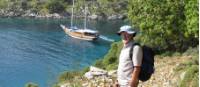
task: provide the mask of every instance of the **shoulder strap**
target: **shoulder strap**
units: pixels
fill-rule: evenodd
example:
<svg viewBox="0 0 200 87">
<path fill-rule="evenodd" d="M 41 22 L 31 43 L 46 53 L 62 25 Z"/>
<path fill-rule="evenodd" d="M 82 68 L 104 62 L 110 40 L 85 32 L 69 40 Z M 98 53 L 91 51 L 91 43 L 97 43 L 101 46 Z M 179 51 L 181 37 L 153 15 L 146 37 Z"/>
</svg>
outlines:
<svg viewBox="0 0 200 87">
<path fill-rule="evenodd" d="M 131 48 L 129 52 L 129 56 L 132 61 L 133 52 L 133 49 L 135 45 L 139 45 L 140 47 L 140 44 L 138 43 L 133 43 L 133 46 L 132 44 Z"/>
<path fill-rule="evenodd" d="M 130 51 L 129 52 L 129 56 L 132 61 L 133 51 L 134 43 L 131 47 Z"/>
</svg>

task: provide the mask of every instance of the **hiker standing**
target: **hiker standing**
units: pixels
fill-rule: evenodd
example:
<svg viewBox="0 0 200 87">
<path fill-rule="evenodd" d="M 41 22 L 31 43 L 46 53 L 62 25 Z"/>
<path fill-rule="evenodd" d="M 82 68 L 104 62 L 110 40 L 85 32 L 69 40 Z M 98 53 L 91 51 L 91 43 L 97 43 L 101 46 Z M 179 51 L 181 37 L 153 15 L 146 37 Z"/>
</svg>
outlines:
<svg viewBox="0 0 200 87">
<path fill-rule="evenodd" d="M 139 75 L 141 68 L 143 52 L 141 47 L 138 45 L 137 45 L 133 47 L 134 42 L 134 38 L 136 34 L 136 32 L 132 30 L 132 27 L 128 25 L 127 25 L 120 27 L 120 31 L 118 31 L 118 35 L 121 35 L 122 40 L 123 44 L 123 47 L 120 54 L 119 59 L 119 63 L 117 73 L 117 81 L 118 79 L 116 86 L 123 87 L 137 87 L 137 86 L 139 82 Z M 132 57 L 131 59 L 130 57 L 130 51 L 132 47 Z"/>
</svg>

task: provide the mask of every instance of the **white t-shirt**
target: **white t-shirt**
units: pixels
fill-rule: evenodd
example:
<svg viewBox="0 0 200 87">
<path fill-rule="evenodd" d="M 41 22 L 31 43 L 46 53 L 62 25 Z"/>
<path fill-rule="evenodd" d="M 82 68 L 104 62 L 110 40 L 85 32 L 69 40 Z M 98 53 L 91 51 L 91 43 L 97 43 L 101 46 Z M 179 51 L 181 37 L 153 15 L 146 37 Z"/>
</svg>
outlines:
<svg viewBox="0 0 200 87">
<path fill-rule="evenodd" d="M 129 81 L 130 81 L 132 76 L 131 77 L 133 70 L 134 66 L 141 66 L 143 54 L 142 48 L 140 46 L 136 45 L 133 47 L 133 51 L 132 60 L 130 57 L 130 51 L 131 47 L 133 44 L 133 42 L 129 42 L 127 45 L 122 48 L 119 58 L 119 62 L 117 74 L 118 74 L 118 83 L 121 85 L 128 85 Z"/>
</svg>

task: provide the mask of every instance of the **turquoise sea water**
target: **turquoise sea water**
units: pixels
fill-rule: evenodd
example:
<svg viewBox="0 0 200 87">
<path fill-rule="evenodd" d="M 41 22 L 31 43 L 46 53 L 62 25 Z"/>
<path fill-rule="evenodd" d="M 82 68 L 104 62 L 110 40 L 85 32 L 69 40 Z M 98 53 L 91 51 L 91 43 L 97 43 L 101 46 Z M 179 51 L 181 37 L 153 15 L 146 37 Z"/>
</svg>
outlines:
<svg viewBox="0 0 200 87">
<path fill-rule="evenodd" d="M 91 65 L 96 60 L 103 57 L 108 51 L 110 47 L 111 42 L 106 40 L 100 39 L 94 42 L 79 40 L 70 37 L 66 35 L 60 27 L 59 24 L 65 24 L 70 25 L 69 19 L 38 19 L 16 18 L 0 18 L 0 87 L 23 87 L 28 82 L 32 82 L 36 83 L 41 87 L 50 87 L 56 80 L 58 75 L 64 71 L 74 70 L 78 70 Z M 123 23 L 122 21 L 88 21 L 88 27 L 99 31 L 101 35 L 112 40 L 119 40 L 119 37 L 115 34 L 119 28 Z M 75 22 L 80 28 L 83 24 L 81 20 Z"/>
</svg>

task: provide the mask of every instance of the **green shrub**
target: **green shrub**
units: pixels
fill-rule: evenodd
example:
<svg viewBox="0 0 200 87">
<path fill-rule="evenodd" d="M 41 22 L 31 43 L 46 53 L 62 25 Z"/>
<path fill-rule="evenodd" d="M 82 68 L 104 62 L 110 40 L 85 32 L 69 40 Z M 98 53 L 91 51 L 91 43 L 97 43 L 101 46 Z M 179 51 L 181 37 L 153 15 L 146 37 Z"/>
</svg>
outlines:
<svg viewBox="0 0 200 87">
<path fill-rule="evenodd" d="M 109 64 L 106 68 L 108 70 L 116 70 L 118 66 L 118 63 L 111 63 L 113 64 Z"/>
<path fill-rule="evenodd" d="M 191 56 L 197 55 L 198 52 L 199 54 L 199 46 L 195 47 L 190 47 L 182 54 L 185 56 L 190 56 L 193 55 Z"/>
<path fill-rule="evenodd" d="M 111 46 L 110 50 L 109 51 L 104 57 L 103 59 L 100 59 L 95 62 L 94 66 L 104 69 L 109 70 L 116 69 L 117 68 L 118 60 L 119 55 L 122 47 L 122 43 L 120 42 L 114 42 Z"/>
<path fill-rule="evenodd" d="M 175 1 L 169 0 L 129 0 L 128 7 L 128 17 L 132 24 L 135 28 L 139 29 L 139 30 L 141 34 L 141 39 L 140 37 L 141 42 L 159 49 L 160 50 L 176 51 L 180 51 L 180 52 L 185 50 L 190 46 L 196 46 L 199 44 L 198 35 L 198 4 L 197 0 L 173 0 Z"/>
<path fill-rule="evenodd" d="M 180 84 L 180 87 L 198 87 L 198 83 L 199 85 L 198 80 L 199 66 L 198 65 L 195 65 L 191 66 L 191 67 L 187 69 L 185 76 L 183 79 Z"/>
<path fill-rule="evenodd" d="M 39 87 L 37 84 L 30 82 L 26 84 L 25 87 Z"/>
<path fill-rule="evenodd" d="M 7 8 L 8 2 L 7 0 L 0 0 L 0 8 Z"/>
<path fill-rule="evenodd" d="M 46 8 L 49 10 L 49 13 L 59 13 L 64 12 L 67 5 L 63 0 L 51 0 L 46 4 Z"/>
<path fill-rule="evenodd" d="M 82 77 L 86 72 L 88 72 L 90 68 L 88 67 L 84 68 L 83 71 L 82 69 L 80 73 Z"/>
<path fill-rule="evenodd" d="M 99 59 L 95 61 L 94 66 L 104 69 L 106 68 L 104 66 L 102 60 L 103 59 Z"/>
<path fill-rule="evenodd" d="M 64 72 L 60 75 L 58 80 L 59 82 L 72 81 L 74 80 L 75 76 L 80 76 L 80 72 L 74 71 L 66 71 L 68 72 Z"/>
<path fill-rule="evenodd" d="M 181 56 L 181 53 L 179 52 L 175 52 L 175 54 L 174 52 L 172 56 Z"/>
<path fill-rule="evenodd" d="M 164 57 L 168 56 L 172 56 L 173 54 L 173 52 L 169 51 L 167 51 L 163 53 L 160 55 Z"/>
<path fill-rule="evenodd" d="M 188 61 L 179 65 L 179 66 L 175 68 L 175 71 L 179 71 L 186 72 L 183 79 L 180 81 L 179 86 L 180 87 L 198 87 L 199 83 L 198 84 L 199 80 L 199 56 L 197 47 L 193 48 L 189 48 L 185 53 L 182 54 L 185 56 L 192 56 L 192 58 Z"/>
</svg>

